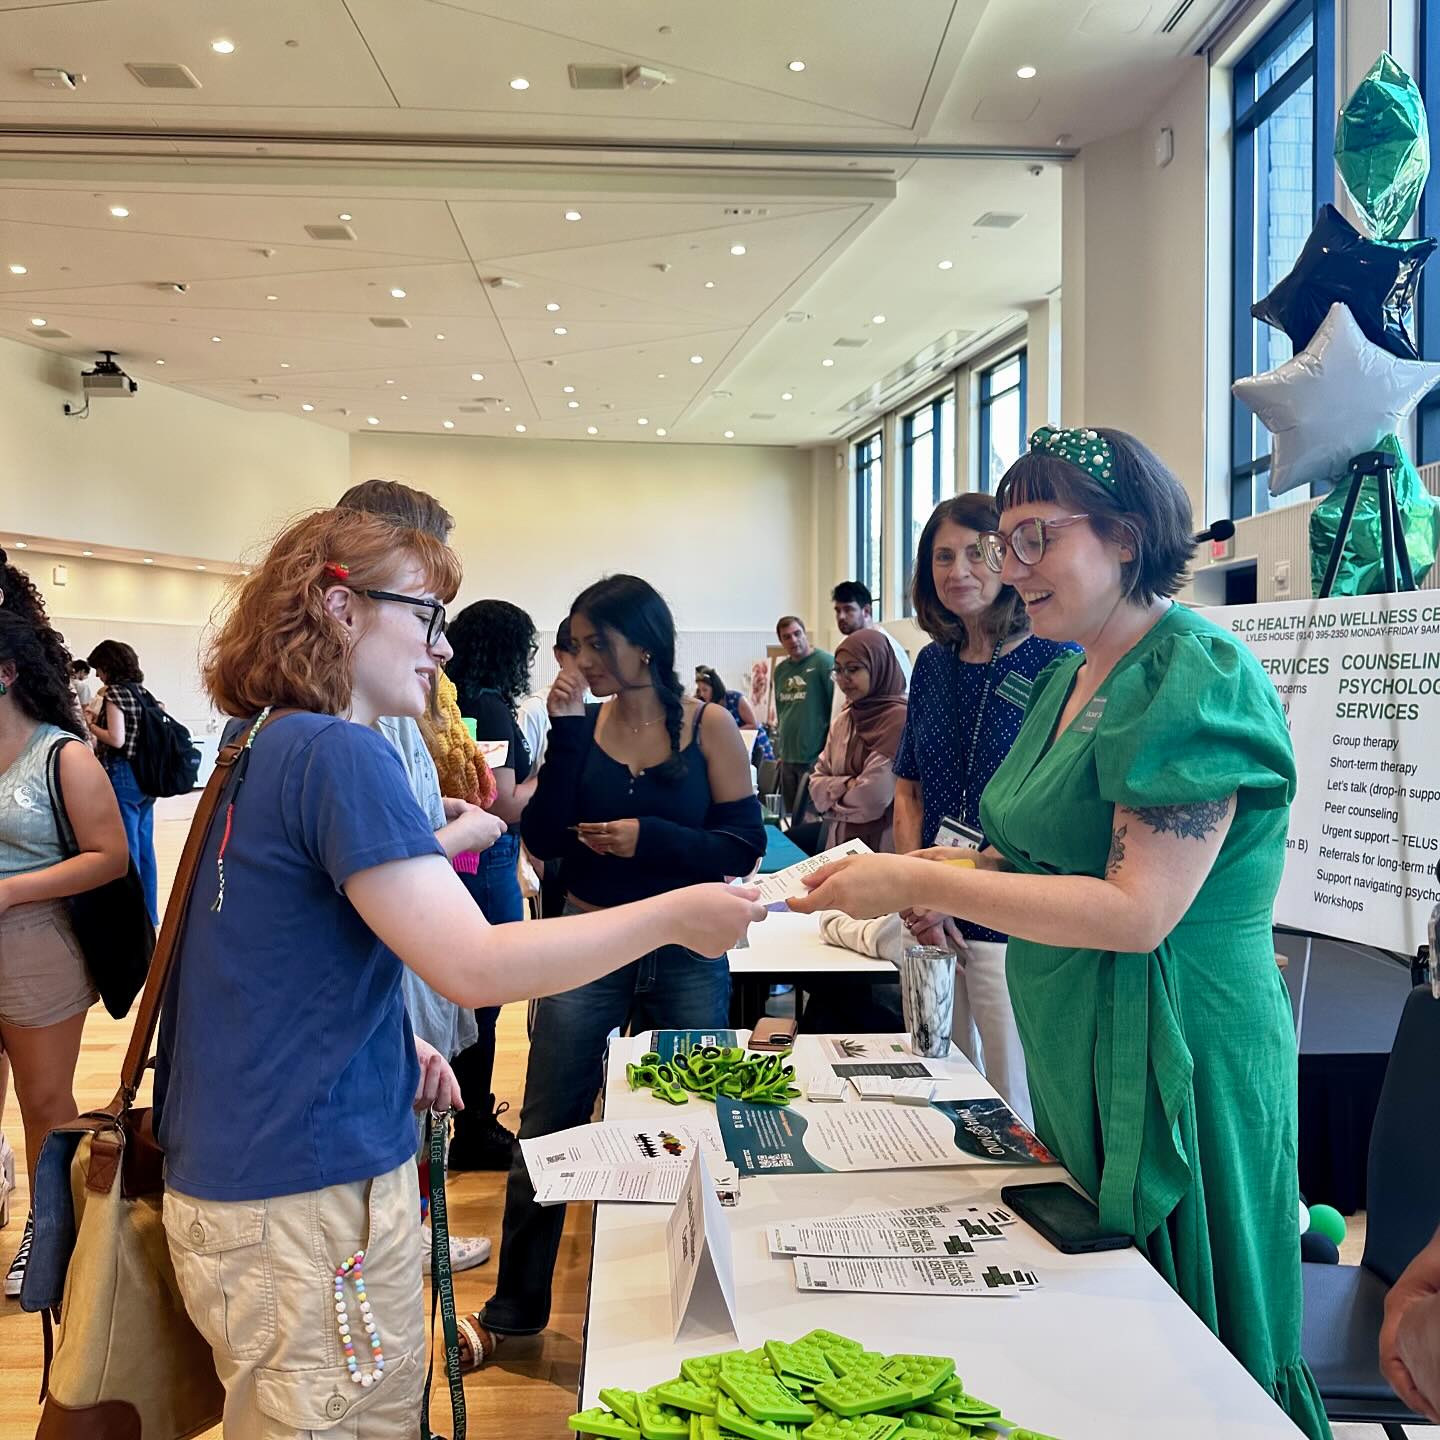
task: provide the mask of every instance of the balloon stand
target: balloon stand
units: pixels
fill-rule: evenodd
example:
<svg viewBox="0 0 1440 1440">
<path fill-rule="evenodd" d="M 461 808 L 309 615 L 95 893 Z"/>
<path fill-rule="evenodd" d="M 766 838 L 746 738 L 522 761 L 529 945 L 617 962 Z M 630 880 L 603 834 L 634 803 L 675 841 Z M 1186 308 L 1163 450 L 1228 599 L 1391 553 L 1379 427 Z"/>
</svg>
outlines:
<svg viewBox="0 0 1440 1440">
<path fill-rule="evenodd" d="M 1332 547 L 1318 599 L 1329 599 L 1343 558 L 1355 512 L 1366 479 L 1375 476 L 1379 511 L 1381 561 L 1384 571 L 1385 593 L 1394 593 L 1398 590 L 1413 591 L 1416 587 L 1394 484 L 1396 457 L 1385 449 L 1375 449 L 1358 454 L 1349 461 L 1349 491 Z"/>
</svg>

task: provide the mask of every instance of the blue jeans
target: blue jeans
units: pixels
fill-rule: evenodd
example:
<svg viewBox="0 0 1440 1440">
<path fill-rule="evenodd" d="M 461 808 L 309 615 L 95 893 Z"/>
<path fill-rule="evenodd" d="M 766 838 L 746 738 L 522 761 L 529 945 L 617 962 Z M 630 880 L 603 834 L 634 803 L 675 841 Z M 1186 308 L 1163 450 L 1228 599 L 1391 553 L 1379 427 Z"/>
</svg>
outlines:
<svg viewBox="0 0 1440 1440">
<path fill-rule="evenodd" d="M 105 765 L 114 790 L 127 838 L 127 846 L 141 878 L 146 903 L 153 924 L 159 926 L 157 872 L 154 843 L 153 798 L 142 793 L 138 786 L 130 762 L 113 756 Z"/>
<path fill-rule="evenodd" d="M 495 925 L 522 920 L 525 908 L 518 877 L 519 838 L 516 830 L 501 836 L 493 846 L 479 854 L 478 873 L 456 872 L 490 924 Z M 489 1118 L 484 1097 L 492 1092 L 497 1026 L 500 1006 L 476 1008 L 474 1015 L 479 1032 L 477 1040 L 451 1062 L 468 1108 L 457 1115 L 456 1126 L 458 1133 Z"/>
<path fill-rule="evenodd" d="M 602 1081 L 607 1036 L 618 1027 L 633 1034 L 656 1028 L 719 1028 L 727 1024 L 730 986 L 728 958 L 707 959 L 674 945 L 660 948 L 587 985 L 534 1002 L 520 1137 L 533 1138 L 588 1122 Z M 498 1334 L 534 1334 L 548 1324 L 553 1274 L 564 1224 L 565 1206 L 539 1207 L 518 1145 L 508 1178 L 496 1290 L 482 1312 L 483 1325 Z"/>
</svg>

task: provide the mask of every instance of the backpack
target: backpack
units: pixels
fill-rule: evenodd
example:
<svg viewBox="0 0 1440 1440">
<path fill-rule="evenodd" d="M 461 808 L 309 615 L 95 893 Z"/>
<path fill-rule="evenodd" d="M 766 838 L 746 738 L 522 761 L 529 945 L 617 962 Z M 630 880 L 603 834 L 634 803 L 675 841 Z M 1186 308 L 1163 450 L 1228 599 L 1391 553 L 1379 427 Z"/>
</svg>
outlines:
<svg viewBox="0 0 1440 1440">
<path fill-rule="evenodd" d="M 130 762 L 138 786 L 142 793 L 154 797 L 165 797 L 188 793 L 195 788 L 201 756 L 187 728 L 168 714 L 146 689 L 135 686 L 140 708 L 133 755 Z"/>
</svg>

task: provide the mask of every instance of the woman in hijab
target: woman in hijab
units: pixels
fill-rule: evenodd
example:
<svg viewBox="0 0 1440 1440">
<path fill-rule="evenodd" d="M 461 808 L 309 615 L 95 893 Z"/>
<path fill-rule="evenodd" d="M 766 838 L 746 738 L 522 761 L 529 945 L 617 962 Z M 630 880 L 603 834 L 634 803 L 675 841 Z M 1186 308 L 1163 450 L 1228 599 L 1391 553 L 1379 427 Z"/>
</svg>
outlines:
<svg viewBox="0 0 1440 1440">
<path fill-rule="evenodd" d="M 845 637 L 836 650 L 834 680 L 847 702 L 831 724 L 826 745 L 809 778 L 810 799 L 826 825 L 823 849 L 857 837 L 875 851 L 894 851 L 893 829 L 895 786 L 893 763 L 904 730 L 907 711 L 906 682 L 890 644 L 879 629 L 861 629 Z"/>
</svg>

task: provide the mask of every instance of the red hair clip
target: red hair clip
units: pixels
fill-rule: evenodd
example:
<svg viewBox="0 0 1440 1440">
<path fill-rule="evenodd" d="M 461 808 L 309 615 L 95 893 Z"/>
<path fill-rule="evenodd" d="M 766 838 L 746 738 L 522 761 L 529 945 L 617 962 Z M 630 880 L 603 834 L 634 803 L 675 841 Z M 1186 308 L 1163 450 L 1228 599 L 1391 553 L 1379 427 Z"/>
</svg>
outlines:
<svg viewBox="0 0 1440 1440">
<path fill-rule="evenodd" d="M 323 573 L 333 579 L 341 581 L 349 580 L 350 572 L 349 567 L 343 564 L 328 561 L 323 567 Z"/>
</svg>

